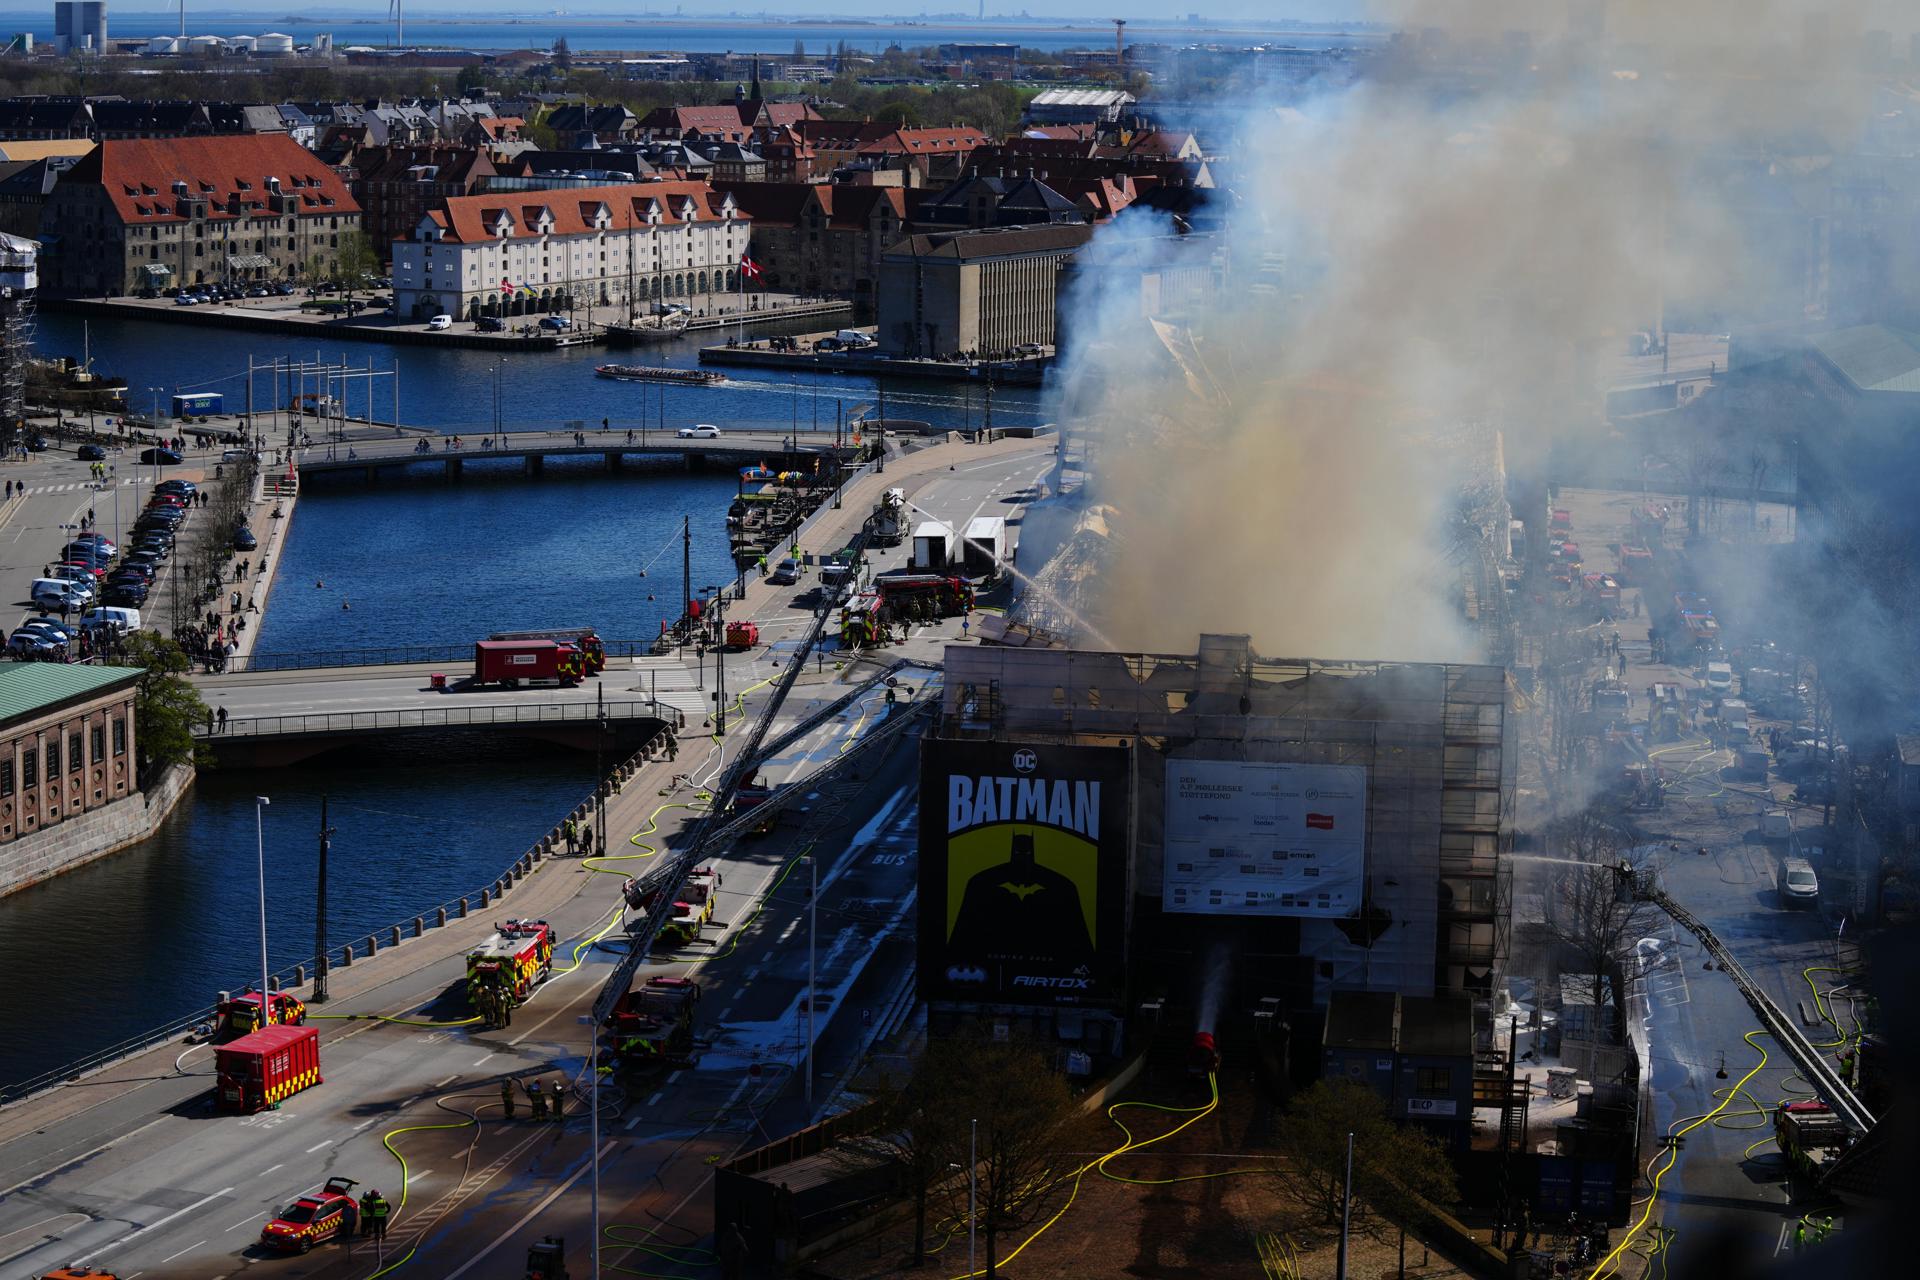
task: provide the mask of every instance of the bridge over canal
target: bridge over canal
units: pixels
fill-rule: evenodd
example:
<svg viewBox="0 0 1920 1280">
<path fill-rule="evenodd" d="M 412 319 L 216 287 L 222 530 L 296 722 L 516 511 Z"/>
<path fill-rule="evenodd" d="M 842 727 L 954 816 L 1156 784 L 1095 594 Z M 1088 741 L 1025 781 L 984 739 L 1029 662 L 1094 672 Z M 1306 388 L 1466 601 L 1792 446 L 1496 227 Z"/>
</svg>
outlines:
<svg viewBox="0 0 1920 1280">
<path fill-rule="evenodd" d="M 678 460 L 691 470 L 711 466 L 741 467 L 763 465 L 776 469 L 826 472 L 834 459 L 851 459 L 858 451 L 851 433 L 732 429 L 721 427 L 718 437 L 683 437 L 674 429 L 600 430 L 596 427 L 579 431 L 506 431 L 491 435 L 461 433 L 457 449 L 452 436 L 425 436 L 411 431 L 388 438 L 355 438 L 319 441 L 296 452 L 296 465 L 305 475 L 361 474 L 371 483 L 382 473 L 439 466 L 450 480 L 461 476 L 468 463 L 518 462 L 529 475 L 538 475 L 550 458 L 587 458 L 616 471 L 628 460 Z"/>
</svg>

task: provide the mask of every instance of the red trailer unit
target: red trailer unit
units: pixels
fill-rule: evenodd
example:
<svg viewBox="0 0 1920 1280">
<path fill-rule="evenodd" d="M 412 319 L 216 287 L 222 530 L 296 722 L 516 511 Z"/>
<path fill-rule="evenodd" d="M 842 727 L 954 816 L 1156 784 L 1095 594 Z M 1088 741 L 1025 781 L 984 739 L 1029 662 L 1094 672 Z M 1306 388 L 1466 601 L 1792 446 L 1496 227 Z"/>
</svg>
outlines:
<svg viewBox="0 0 1920 1280">
<path fill-rule="evenodd" d="M 317 1027 L 273 1025 L 216 1048 L 218 1109 L 232 1113 L 251 1114 L 278 1106 L 283 1100 L 304 1089 L 322 1082 Z"/>
<path fill-rule="evenodd" d="M 585 674 L 585 663 L 578 648 L 571 644 L 548 639 L 522 639 L 518 640 L 484 640 L 476 642 L 473 685 L 499 684 L 509 687 L 536 680 L 551 680 L 562 685 L 578 684 Z"/>
</svg>

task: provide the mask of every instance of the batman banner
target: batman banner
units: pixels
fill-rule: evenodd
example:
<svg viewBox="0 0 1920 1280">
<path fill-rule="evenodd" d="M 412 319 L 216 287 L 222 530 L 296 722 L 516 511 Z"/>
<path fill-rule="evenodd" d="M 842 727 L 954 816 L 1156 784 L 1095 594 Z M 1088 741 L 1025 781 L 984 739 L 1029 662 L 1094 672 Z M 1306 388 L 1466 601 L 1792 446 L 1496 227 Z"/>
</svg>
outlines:
<svg viewBox="0 0 1920 1280">
<path fill-rule="evenodd" d="M 1114 1002 L 1123 996 L 1130 826 L 1130 752 L 1124 748 L 933 740 L 923 742 L 919 850 L 919 976 L 925 999 L 1045 1005 Z"/>
</svg>

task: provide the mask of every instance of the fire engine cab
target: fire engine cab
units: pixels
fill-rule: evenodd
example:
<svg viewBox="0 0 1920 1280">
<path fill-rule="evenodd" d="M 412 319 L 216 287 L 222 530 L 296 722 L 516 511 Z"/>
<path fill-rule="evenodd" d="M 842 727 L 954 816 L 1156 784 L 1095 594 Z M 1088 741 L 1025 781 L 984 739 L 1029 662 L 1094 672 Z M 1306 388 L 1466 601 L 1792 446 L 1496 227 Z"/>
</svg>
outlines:
<svg viewBox="0 0 1920 1280">
<path fill-rule="evenodd" d="M 478 997 L 481 988 L 504 994 L 516 1003 L 524 1002 L 532 987 L 549 973 L 555 944 L 553 931 L 544 920 L 516 920 L 509 920 L 486 941 L 467 955 L 467 979 L 470 997 Z"/>
</svg>

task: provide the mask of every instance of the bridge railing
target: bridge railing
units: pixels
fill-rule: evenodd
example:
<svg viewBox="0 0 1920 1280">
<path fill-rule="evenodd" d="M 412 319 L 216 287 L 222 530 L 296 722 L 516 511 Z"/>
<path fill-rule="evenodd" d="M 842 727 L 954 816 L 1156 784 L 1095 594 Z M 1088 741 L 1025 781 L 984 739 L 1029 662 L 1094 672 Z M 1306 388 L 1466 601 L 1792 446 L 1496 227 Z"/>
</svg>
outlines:
<svg viewBox="0 0 1920 1280">
<path fill-rule="evenodd" d="M 609 721 L 627 722 L 638 719 L 663 719 L 673 724 L 683 714 L 669 705 L 650 699 L 608 702 L 513 703 L 244 717 L 233 717 L 209 733 L 202 724 L 197 731 L 201 738 L 274 737 L 429 728 L 485 727 L 506 724 L 591 723 L 604 714 Z"/>
<path fill-rule="evenodd" d="M 249 672 L 435 663 L 471 665 L 474 653 L 473 641 L 447 644 L 425 644 L 334 650 L 310 650 L 288 653 L 257 653 L 229 659 L 226 672 Z M 650 655 L 656 639 L 610 639 L 602 642 L 608 659 Z"/>
</svg>

